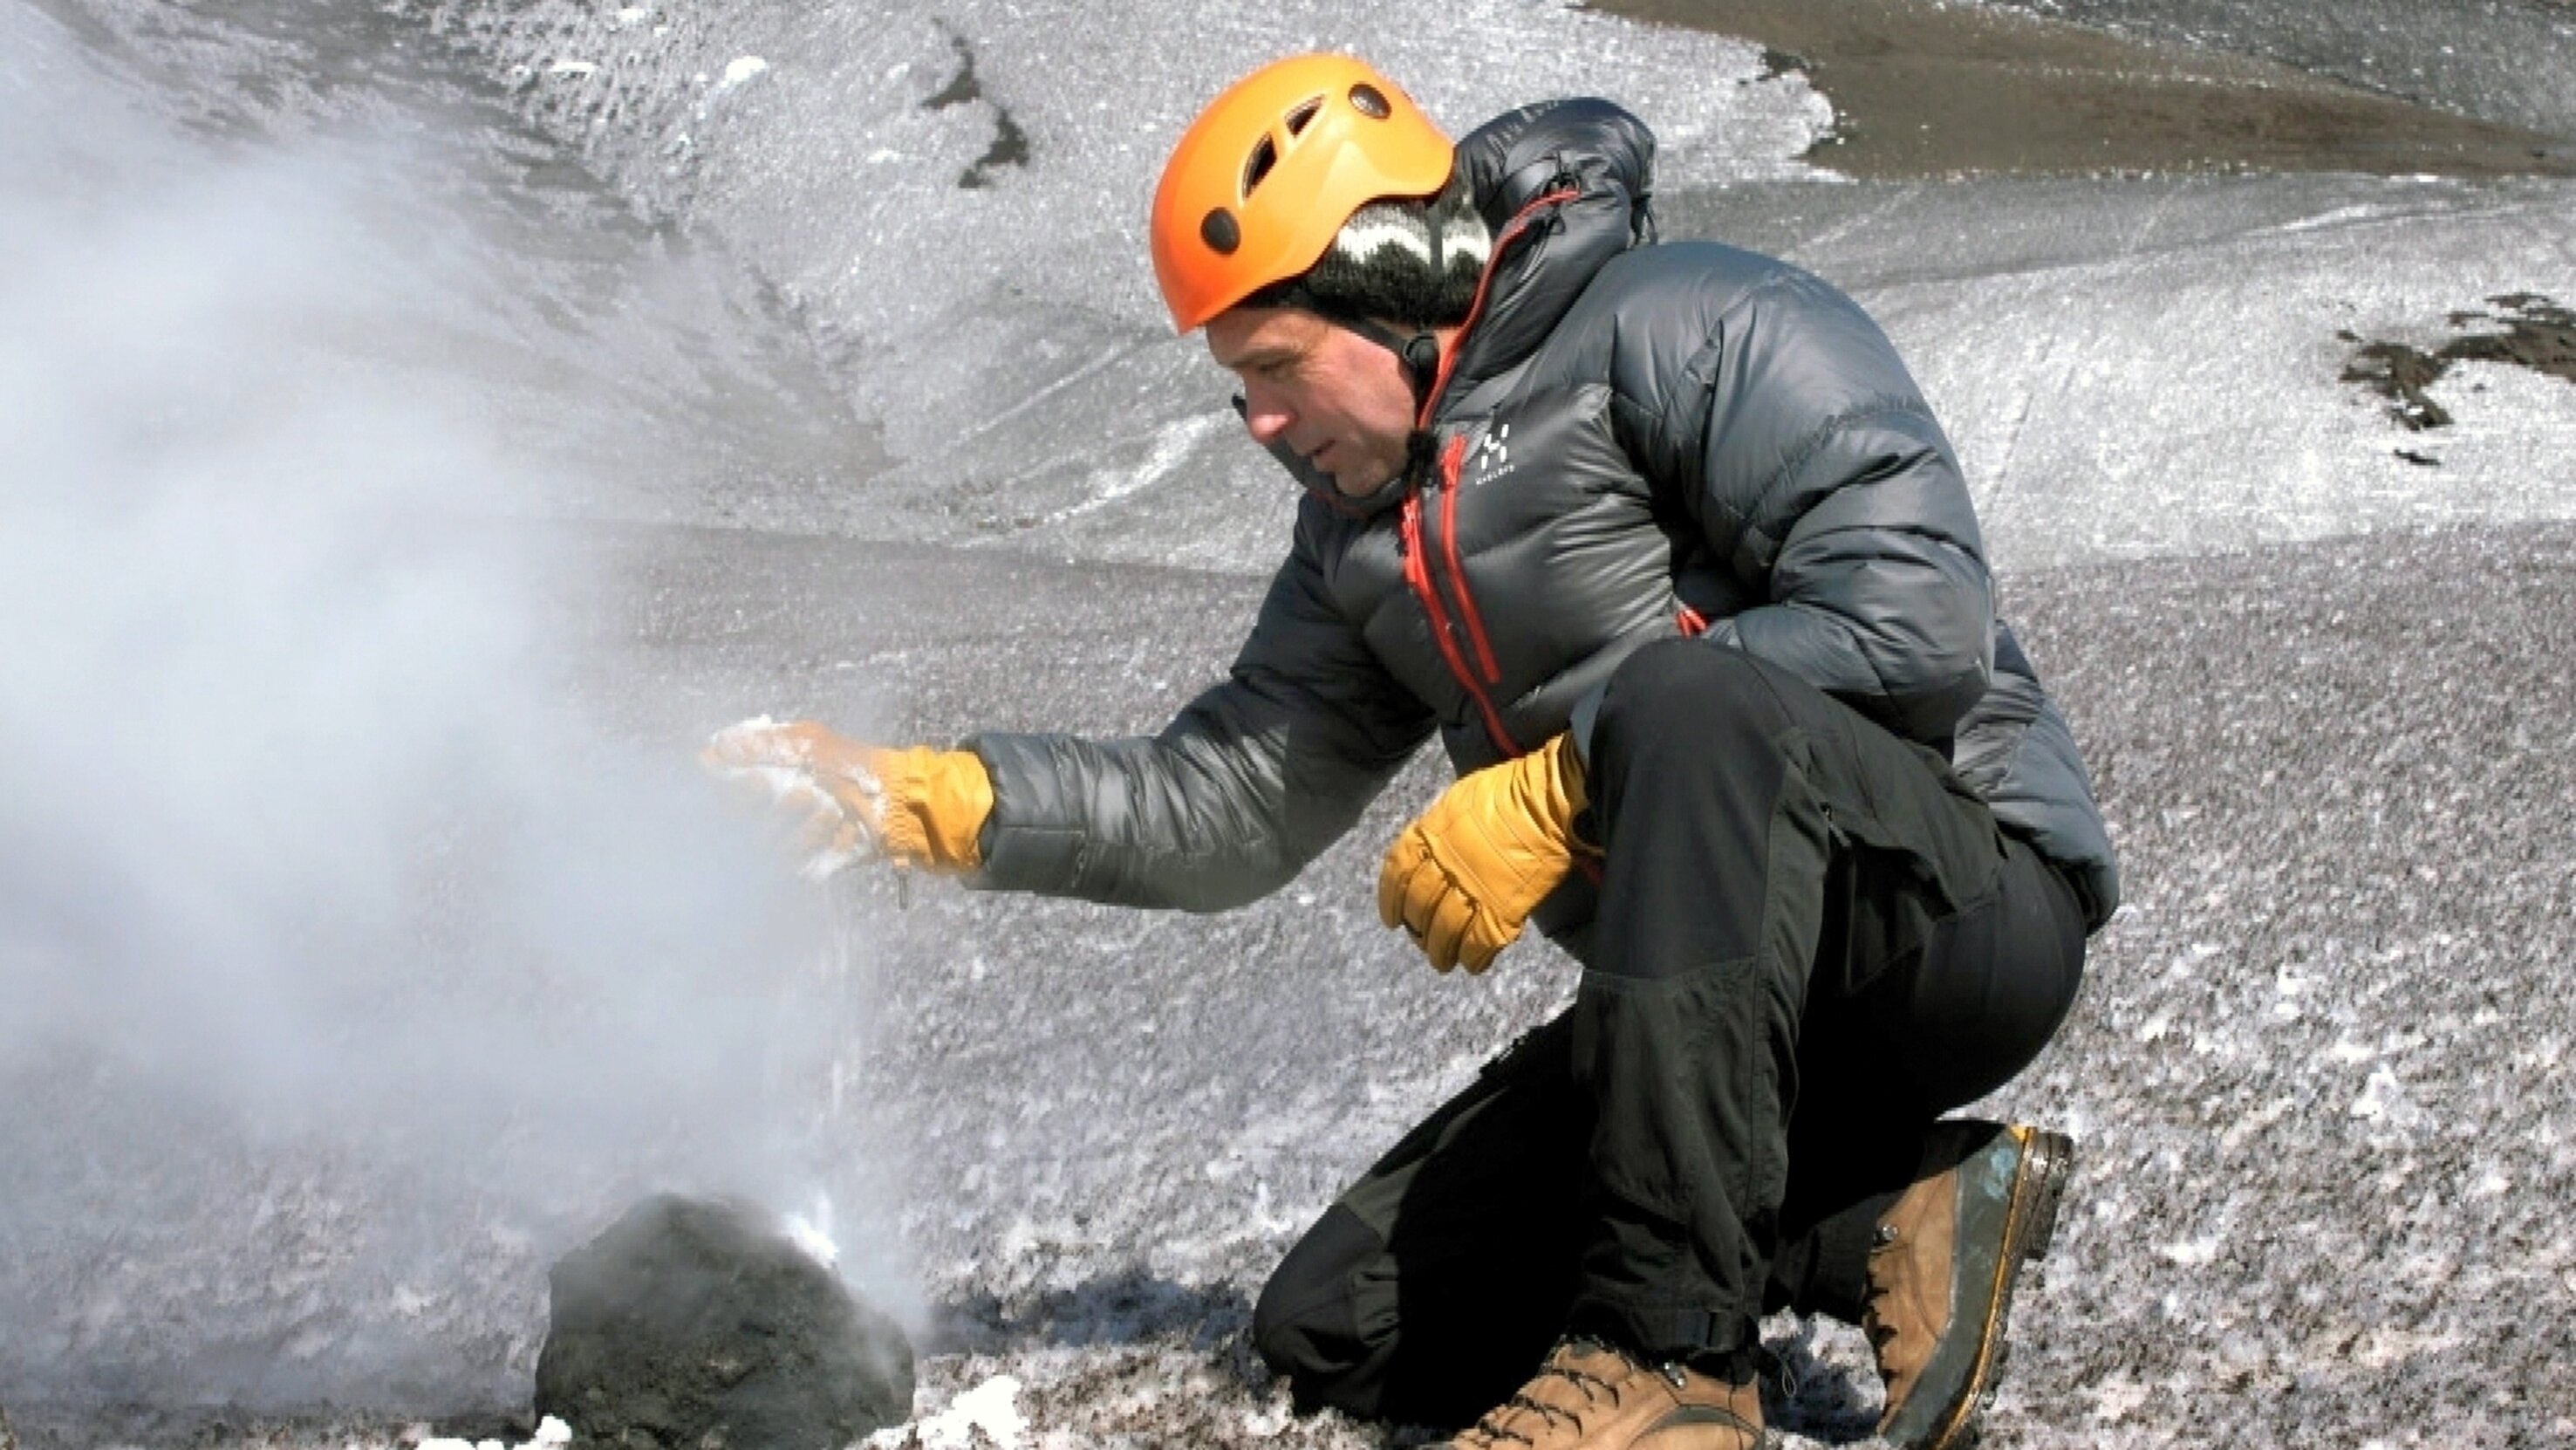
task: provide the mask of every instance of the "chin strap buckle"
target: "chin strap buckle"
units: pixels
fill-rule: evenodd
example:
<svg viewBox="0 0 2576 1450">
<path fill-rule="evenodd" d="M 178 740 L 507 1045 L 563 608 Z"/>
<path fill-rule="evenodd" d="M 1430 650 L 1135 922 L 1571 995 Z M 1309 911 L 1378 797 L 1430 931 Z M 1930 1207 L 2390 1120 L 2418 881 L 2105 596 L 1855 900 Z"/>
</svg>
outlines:
<svg viewBox="0 0 2576 1450">
<path fill-rule="evenodd" d="M 1441 359 L 1441 348 L 1438 340 L 1431 332 L 1418 332 L 1398 349 L 1398 356 L 1412 382 L 1417 415 L 1428 407 L 1431 400 L 1429 395 L 1438 375 Z"/>
</svg>

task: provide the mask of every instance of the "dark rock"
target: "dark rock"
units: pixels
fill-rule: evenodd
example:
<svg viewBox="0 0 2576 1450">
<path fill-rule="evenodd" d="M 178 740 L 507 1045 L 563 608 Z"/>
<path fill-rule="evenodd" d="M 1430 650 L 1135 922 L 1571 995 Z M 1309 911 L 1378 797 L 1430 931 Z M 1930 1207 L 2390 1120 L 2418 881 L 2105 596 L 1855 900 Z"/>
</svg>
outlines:
<svg viewBox="0 0 2576 1450">
<path fill-rule="evenodd" d="M 976 71 L 976 54 L 965 36 L 943 22 L 935 22 L 948 37 L 959 61 L 959 69 L 946 85 L 921 103 L 924 110 L 939 110 L 973 102 L 992 103 L 996 117 L 994 139 L 983 154 L 960 175 L 957 185 L 962 189 L 980 189 L 994 184 L 994 169 L 1004 165 L 1025 167 L 1031 157 L 1029 138 L 1008 109 L 990 101 L 982 89 Z"/>
<path fill-rule="evenodd" d="M 564 1419 L 580 1444 L 671 1450 L 829 1450 L 910 1418 L 914 1379 L 912 1349 L 894 1322 L 856 1297 L 832 1272 L 786 1239 L 764 1213 L 746 1205 L 665 1195 L 643 1201 L 596 1239 L 562 1259 L 551 1272 L 551 1325 L 536 1368 L 535 1409 Z"/>
<path fill-rule="evenodd" d="M 4 1407 L 0 1407 L 0 1450 L 17 1450 L 17 1440 L 9 1424 Z"/>
<path fill-rule="evenodd" d="M 2489 298 L 2502 312 L 2455 311 L 2448 319 L 2456 329 L 2479 325 L 2502 328 L 2455 339 L 2431 355 L 2396 342 L 2363 345 L 2341 376 L 2343 381 L 2364 384 L 2393 401 L 2392 415 L 2412 431 L 2447 426 L 2452 417 L 2425 393 L 2457 360 L 2507 363 L 2576 383 L 2576 313 L 2536 293 L 2514 293 Z M 2399 456 L 2420 464 L 2438 462 L 2400 450 Z M 2358 342 L 2358 336 L 2342 330 L 2337 337 Z"/>
</svg>

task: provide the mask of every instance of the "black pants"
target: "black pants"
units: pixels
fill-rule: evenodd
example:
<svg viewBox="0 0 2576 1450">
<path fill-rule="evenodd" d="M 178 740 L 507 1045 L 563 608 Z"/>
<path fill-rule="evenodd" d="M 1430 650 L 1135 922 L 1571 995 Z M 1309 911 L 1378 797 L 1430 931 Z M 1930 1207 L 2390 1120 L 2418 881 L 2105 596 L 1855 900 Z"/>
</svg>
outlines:
<svg viewBox="0 0 2576 1450">
<path fill-rule="evenodd" d="M 1376 1164 L 1289 1252 L 1256 1306 L 1255 1343 L 1306 1403 L 1422 1423 L 1463 1423 L 1515 1390 L 1561 1333 L 1590 1330 L 1660 1358 L 1740 1359 L 1764 1310 L 1785 1307 L 1857 1320 L 1874 1221 L 1912 1175 L 1929 1124 L 2007 1081 L 2039 1052 L 2070 1007 L 2080 975 L 2085 924 L 2067 882 L 1994 819 L 1936 753 L 1899 738 L 1784 672 L 1735 650 L 1676 641 L 1643 649 L 1619 670 L 1602 701 L 1588 774 L 1604 859 L 1599 913 L 1575 1005 L 1510 1048 Z"/>
</svg>

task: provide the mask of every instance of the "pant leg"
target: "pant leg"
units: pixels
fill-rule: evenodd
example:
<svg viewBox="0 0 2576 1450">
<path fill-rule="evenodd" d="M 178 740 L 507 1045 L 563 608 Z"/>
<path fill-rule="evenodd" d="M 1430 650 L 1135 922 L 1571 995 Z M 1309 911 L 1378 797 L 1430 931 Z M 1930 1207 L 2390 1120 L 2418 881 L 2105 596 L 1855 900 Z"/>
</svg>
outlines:
<svg viewBox="0 0 2576 1450">
<path fill-rule="evenodd" d="M 1811 984 L 1800 1054 L 1801 1093 L 1789 1129 L 1790 1175 L 1766 1305 L 1858 1322 L 1865 1303 L 1867 1254 L 1878 1220 L 1912 1178 L 1931 1123 L 2005 1084 L 2036 1057 L 2066 1018 L 2080 984 L 2086 930 L 2081 905 L 2062 875 L 2024 841 L 2007 836 L 2005 860 L 1993 895 L 1937 922 L 1920 950 L 1885 965 L 1851 990 L 1819 981 Z"/>
<path fill-rule="evenodd" d="M 1801 1040 L 1814 991 L 1847 997 L 1917 957 L 1947 922 L 1995 898 L 2009 845 L 1984 805 L 1933 752 L 1895 736 L 1790 675 L 1739 651 L 1676 641 L 1639 650 L 1611 680 L 1596 721 L 1590 766 L 1596 828 L 1606 852 L 1594 949 L 1572 1013 L 1574 1074 L 1595 1109 L 1574 1326 L 1611 1334 L 1649 1353 L 1717 1357 L 1751 1345 L 1769 1278 L 1791 1174 L 1789 1123 L 1811 1065 Z"/>
<path fill-rule="evenodd" d="M 1570 1077 L 1570 1020 L 1560 1016 L 1497 1056 L 1473 1084 L 1404 1137 L 1308 1231 L 1275 1271 L 1254 1308 L 1254 1344 L 1273 1370 L 1290 1381 L 1301 1406 L 1331 1405 L 1363 1417 L 1440 1424 L 1467 1423 L 1522 1385 L 1563 1329 L 1574 1280 L 1575 1240 L 1588 1112 Z"/>
</svg>

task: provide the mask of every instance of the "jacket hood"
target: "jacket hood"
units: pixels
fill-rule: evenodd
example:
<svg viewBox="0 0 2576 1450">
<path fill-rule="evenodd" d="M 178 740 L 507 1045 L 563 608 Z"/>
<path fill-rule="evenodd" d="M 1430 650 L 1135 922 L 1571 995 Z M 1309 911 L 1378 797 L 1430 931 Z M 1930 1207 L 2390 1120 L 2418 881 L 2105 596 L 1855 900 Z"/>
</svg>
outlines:
<svg viewBox="0 0 2576 1450">
<path fill-rule="evenodd" d="M 1487 281 L 1484 305 L 1451 372 L 1446 400 L 1523 360 L 1543 342 L 1603 265 L 1632 246 L 1655 239 L 1650 203 L 1654 136 L 1639 118 L 1605 99 L 1577 98 L 1524 107 L 1489 121 L 1459 143 L 1458 160 L 1497 239 L 1497 259 Z M 1543 198 L 1568 191 L 1573 195 L 1523 219 L 1523 213 Z M 1506 248 L 1504 234 L 1520 218 L 1525 233 Z"/>
</svg>

